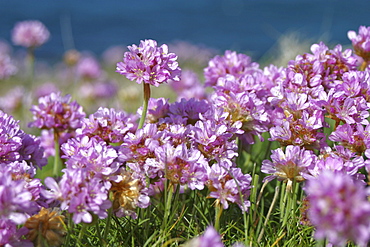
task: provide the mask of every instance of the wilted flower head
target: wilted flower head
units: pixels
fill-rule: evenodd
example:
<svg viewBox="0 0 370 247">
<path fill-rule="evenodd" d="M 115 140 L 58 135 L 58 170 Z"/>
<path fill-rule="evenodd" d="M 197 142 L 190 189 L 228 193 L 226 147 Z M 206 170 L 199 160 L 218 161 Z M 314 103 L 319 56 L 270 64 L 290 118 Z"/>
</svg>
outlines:
<svg viewBox="0 0 370 247">
<path fill-rule="evenodd" d="M 18 45 L 23 46 L 29 48 L 34 48 L 40 46 L 46 42 L 49 38 L 50 34 L 48 30 L 44 25 L 44 24 L 39 21 L 35 20 L 31 20 L 27 21 L 17 22 L 12 32 L 12 40 L 15 45 Z"/>
<path fill-rule="evenodd" d="M 370 61 L 370 26 L 368 27 L 364 26 L 360 26 L 358 31 L 358 35 L 355 31 L 349 31 L 348 33 L 348 37 L 352 42 L 352 44 L 357 55 L 361 57 L 366 61 Z"/>
<path fill-rule="evenodd" d="M 327 171 L 322 172 L 317 178 L 309 179 L 305 188 L 309 205 L 308 214 L 310 222 L 316 227 L 315 238 L 320 239 L 327 238 L 330 243 L 340 246 L 346 246 L 347 240 L 351 240 L 360 246 L 368 246 L 367 244 L 370 239 L 370 203 L 367 199 L 368 193 L 365 188 L 363 183 L 358 181 L 354 181 L 350 175 L 340 172 Z"/>
<path fill-rule="evenodd" d="M 136 80 L 137 83 L 141 84 L 142 82 L 150 84 L 157 87 L 162 83 L 171 80 L 178 81 L 181 71 L 176 60 L 177 56 L 173 53 L 168 53 L 168 45 L 157 46 L 157 42 L 153 40 L 145 40 L 140 42 L 140 46 L 133 45 L 128 47 L 129 51 L 124 54 L 123 62 L 117 63 L 117 68 L 116 72 L 126 76 L 130 81 Z"/>
<path fill-rule="evenodd" d="M 112 207 L 117 217 L 130 216 L 133 218 L 137 217 L 135 210 L 137 207 L 142 208 L 148 207 L 150 203 L 150 199 L 148 195 L 148 189 L 145 182 L 145 177 L 133 171 L 122 169 L 120 175 L 123 179 L 119 182 L 112 182 L 112 186 L 110 190 L 113 195 L 113 203 Z"/>
<path fill-rule="evenodd" d="M 49 246 L 58 246 L 62 245 L 64 239 L 63 239 L 66 234 L 66 230 L 64 220 L 65 217 L 58 212 L 59 211 L 43 208 L 41 208 L 40 212 L 28 218 L 24 226 L 29 230 L 26 238 L 36 244 L 39 239 L 44 239 Z"/>
</svg>

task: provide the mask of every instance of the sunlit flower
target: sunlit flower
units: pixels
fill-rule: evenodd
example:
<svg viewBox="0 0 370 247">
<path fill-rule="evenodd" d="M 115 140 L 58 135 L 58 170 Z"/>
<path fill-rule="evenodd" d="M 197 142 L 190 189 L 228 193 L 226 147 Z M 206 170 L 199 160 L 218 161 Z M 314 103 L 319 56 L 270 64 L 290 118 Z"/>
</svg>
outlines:
<svg viewBox="0 0 370 247">
<path fill-rule="evenodd" d="M 157 87 L 161 84 L 170 80 L 178 81 L 181 71 L 176 60 L 177 56 L 173 53 L 168 53 L 168 45 L 157 46 L 157 42 L 153 40 L 142 40 L 139 46 L 133 45 L 128 47 L 129 51 L 124 54 L 123 62 L 117 63 L 117 68 L 116 72 L 126 76 L 130 81 L 136 80 L 137 83 L 141 84 L 142 82 L 150 84 Z"/>
</svg>

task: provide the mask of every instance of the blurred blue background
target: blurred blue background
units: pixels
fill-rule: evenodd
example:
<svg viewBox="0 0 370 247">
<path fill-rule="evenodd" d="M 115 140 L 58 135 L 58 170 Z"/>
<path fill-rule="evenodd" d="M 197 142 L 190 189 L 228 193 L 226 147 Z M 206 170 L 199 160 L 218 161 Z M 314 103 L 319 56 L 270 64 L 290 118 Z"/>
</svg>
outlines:
<svg viewBox="0 0 370 247">
<path fill-rule="evenodd" d="M 0 38 L 10 42 L 11 30 L 16 22 L 31 19 L 36 19 L 42 21 L 50 31 L 52 36 L 48 43 L 37 50 L 38 56 L 47 59 L 59 59 L 66 49 L 75 48 L 79 50 L 89 50 L 99 55 L 110 46 L 138 44 L 141 39 L 151 38 L 157 40 L 160 44 L 181 40 L 188 41 L 194 44 L 202 44 L 221 51 L 228 49 L 249 53 L 256 61 L 274 45 L 279 37 L 289 32 L 298 32 L 305 38 L 317 40 L 323 39 L 332 43 L 350 44 L 346 34 L 348 30 L 357 30 L 360 25 L 368 26 L 370 19 L 370 1 L 326 0 L 189 0 L 185 1 L 173 0 L 140 0 L 136 1 L 116 0 L 88 0 L 82 1 L 62 0 L 36 1 L 12 0 L 0 0 Z"/>
</svg>

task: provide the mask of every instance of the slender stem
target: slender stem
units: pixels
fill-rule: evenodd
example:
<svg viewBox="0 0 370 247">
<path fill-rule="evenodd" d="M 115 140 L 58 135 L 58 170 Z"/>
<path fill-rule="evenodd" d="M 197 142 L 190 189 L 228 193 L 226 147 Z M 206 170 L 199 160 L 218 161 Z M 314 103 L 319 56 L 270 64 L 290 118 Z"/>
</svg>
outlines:
<svg viewBox="0 0 370 247">
<path fill-rule="evenodd" d="M 83 242 L 82 239 L 85 233 L 88 226 L 87 224 L 83 223 L 82 226 L 82 228 L 79 233 L 78 238 L 79 242 L 81 243 Z"/>
<path fill-rule="evenodd" d="M 367 65 L 368 65 L 366 61 L 364 61 L 361 65 L 359 69 L 360 71 L 364 71 L 366 69 Z"/>
<path fill-rule="evenodd" d="M 104 241 L 106 240 L 111 227 L 111 223 L 113 214 L 113 210 L 111 206 L 108 210 L 108 216 L 106 220 L 106 224 L 103 236 Z"/>
<path fill-rule="evenodd" d="M 34 48 L 32 47 L 31 46 L 28 50 L 27 55 L 27 64 L 26 64 L 28 72 L 28 78 L 31 85 L 30 86 L 31 89 L 34 80 L 35 68 L 34 70 L 35 64 Z"/>
<path fill-rule="evenodd" d="M 220 227 L 220 220 L 223 210 L 223 208 L 221 204 L 219 203 L 217 203 L 215 209 L 215 225 L 214 227 L 217 232 L 219 231 Z"/>
<path fill-rule="evenodd" d="M 61 169 L 60 166 L 60 157 L 59 148 L 60 150 L 59 143 L 59 133 L 54 128 L 54 142 L 55 154 L 54 161 L 53 174 L 56 178 L 58 176 Z"/>
<path fill-rule="evenodd" d="M 280 188 L 281 187 L 277 186 L 275 188 L 275 193 L 271 204 L 267 214 L 266 218 L 264 222 L 263 227 L 258 237 L 258 242 L 260 242 L 262 238 L 264 233 L 264 229 L 265 229 L 271 214 L 277 199 L 277 198 L 279 194 L 279 190 Z"/>
<path fill-rule="evenodd" d="M 143 91 L 144 95 L 143 100 L 143 106 L 142 113 L 139 124 L 138 129 L 141 129 L 144 125 L 147 113 L 149 98 L 150 100 L 150 93 L 151 95 L 150 88 L 150 84 L 144 83 L 143 84 Z"/>
</svg>

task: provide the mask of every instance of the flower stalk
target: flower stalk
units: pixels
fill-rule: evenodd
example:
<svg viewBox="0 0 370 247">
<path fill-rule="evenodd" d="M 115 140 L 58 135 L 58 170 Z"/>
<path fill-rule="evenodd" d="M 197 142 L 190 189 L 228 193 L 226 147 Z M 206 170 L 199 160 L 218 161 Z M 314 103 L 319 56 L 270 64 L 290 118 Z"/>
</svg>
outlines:
<svg viewBox="0 0 370 247">
<path fill-rule="evenodd" d="M 143 105 L 142 114 L 139 122 L 138 129 L 139 129 L 143 128 L 145 121 L 147 113 L 149 100 L 150 98 L 151 92 L 150 88 L 150 84 L 144 83 L 143 84 Z"/>
</svg>

